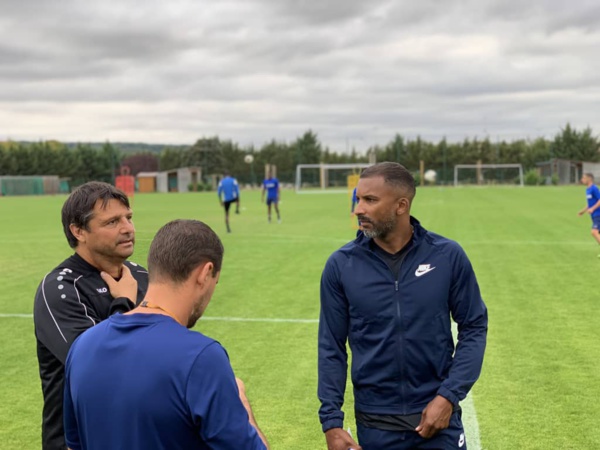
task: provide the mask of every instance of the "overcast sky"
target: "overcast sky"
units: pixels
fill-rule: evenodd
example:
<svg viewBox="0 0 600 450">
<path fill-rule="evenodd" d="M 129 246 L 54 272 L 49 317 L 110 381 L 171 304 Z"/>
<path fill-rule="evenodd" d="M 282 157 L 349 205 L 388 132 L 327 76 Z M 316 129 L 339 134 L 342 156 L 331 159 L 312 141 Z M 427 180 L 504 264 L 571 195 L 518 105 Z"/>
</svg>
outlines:
<svg viewBox="0 0 600 450">
<path fill-rule="evenodd" d="M 396 133 L 438 141 L 444 136 L 453 141 L 488 135 L 493 140 L 555 135 L 568 121 L 577 128 L 590 126 L 600 134 L 600 0 L 453 0 L 353 0 L 107 1 L 0 0 L 0 140 L 113 141 L 190 144 L 200 137 L 216 135 L 242 144 L 259 146 L 269 140 L 292 141 L 310 127 L 331 150 L 340 151 L 354 147 L 361 152 L 371 145 L 388 143 Z"/>
</svg>

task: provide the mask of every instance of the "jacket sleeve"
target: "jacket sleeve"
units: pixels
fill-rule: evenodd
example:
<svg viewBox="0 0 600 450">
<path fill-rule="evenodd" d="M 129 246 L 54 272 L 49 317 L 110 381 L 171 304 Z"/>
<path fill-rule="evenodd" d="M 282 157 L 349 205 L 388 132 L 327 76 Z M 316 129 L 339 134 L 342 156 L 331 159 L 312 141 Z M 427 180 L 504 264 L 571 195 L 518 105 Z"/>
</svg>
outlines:
<svg viewBox="0 0 600 450">
<path fill-rule="evenodd" d="M 225 350 L 216 342 L 207 346 L 196 359 L 191 369 L 186 388 L 186 401 L 193 415 L 194 421 L 198 426 L 199 433 L 202 440 L 208 447 L 229 450 L 247 449 L 252 450 L 266 450 L 265 446 L 254 427 L 250 424 L 248 414 L 240 398 L 233 371 Z"/>
<path fill-rule="evenodd" d="M 321 306 L 318 336 L 318 396 L 321 402 L 319 415 L 323 431 L 333 428 L 341 428 L 343 424 L 344 414 L 341 409 L 344 402 L 344 395 L 347 378 L 347 355 L 346 344 L 348 336 L 348 327 L 349 319 L 348 302 L 340 281 L 339 270 L 333 257 L 331 257 L 326 265 L 321 278 L 320 295 Z"/>
<path fill-rule="evenodd" d="M 488 322 L 487 309 L 482 298 L 473 268 L 464 251 L 456 243 L 456 250 L 453 255 L 453 280 L 450 294 L 449 303 L 453 318 L 458 326 L 458 340 L 451 368 L 448 377 L 439 388 L 438 393 L 456 405 L 460 401 L 464 399 L 480 375 L 485 351 Z"/>
<path fill-rule="evenodd" d="M 43 280 L 37 290 L 34 303 L 34 323 L 36 335 L 40 342 L 45 346 L 64 364 L 70 347 L 77 336 L 101 321 L 93 309 L 88 307 L 82 300 L 84 293 L 77 289 L 77 282 L 80 278 L 75 278 L 74 274 L 67 269 L 60 272 L 54 271 L 47 275 Z"/>
</svg>

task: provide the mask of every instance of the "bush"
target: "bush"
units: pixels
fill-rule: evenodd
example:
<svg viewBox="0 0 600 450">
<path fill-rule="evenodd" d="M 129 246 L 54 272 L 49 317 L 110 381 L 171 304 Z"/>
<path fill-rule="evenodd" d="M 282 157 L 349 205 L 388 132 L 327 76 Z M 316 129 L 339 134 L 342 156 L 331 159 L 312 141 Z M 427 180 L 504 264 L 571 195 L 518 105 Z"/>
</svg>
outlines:
<svg viewBox="0 0 600 450">
<path fill-rule="evenodd" d="M 201 183 L 190 183 L 188 186 L 189 191 L 191 192 L 198 191 L 196 192 L 201 192 L 206 190 L 210 191 L 212 189 L 211 188 L 210 184 L 206 184 L 199 182 Z"/>
<path fill-rule="evenodd" d="M 413 175 L 415 182 L 415 186 L 420 186 L 421 184 L 421 179 L 420 172 L 417 172 L 413 174 Z"/>
<path fill-rule="evenodd" d="M 559 176 L 557 174 L 553 174 L 551 177 L 551 181 L 552 185 L 556 185 L 555 186 L 559 184 Z"/>
<path fill-rule="evenodd" d="M 530 186 L 535 186 L 541 184 L 542 180 L 542 179 L 536 169 L 531 169 L 525 173 L 524 180 L 525 185 Z"/>
</svg>

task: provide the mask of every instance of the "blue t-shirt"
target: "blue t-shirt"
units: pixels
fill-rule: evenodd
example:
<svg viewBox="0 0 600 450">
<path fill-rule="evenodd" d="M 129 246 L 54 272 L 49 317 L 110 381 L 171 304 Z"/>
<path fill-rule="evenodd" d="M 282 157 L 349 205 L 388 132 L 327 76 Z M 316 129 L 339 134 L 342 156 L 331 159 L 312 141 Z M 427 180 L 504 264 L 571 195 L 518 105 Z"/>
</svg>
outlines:
<svg viewBox="0 0 600 450">
<path fill-rule="evenodd" d="M 277 178 L 268 178 L 270 179 L 265 179 L 263 182 L 263 187 L 267 192 L 267 199 L 270 200 L 277 200 L 278 198 L 279 183 Z"/>
<path fill-rule="evenodd" d="M 160 314 L 133 314 L 129 315 L 115 315 L 84 332 L 73 344 L 68 355 L 65 368 L 64 416 L 66 443 L 70 449 L 101 450 L 123 448 L 134 450 L 168 449 L 172 450 L 211 449 L 236 450 L 243 449 L 262 450 L 266 448 L 249 420 L 248 415 L 240 399 L 234 375 L 225 350 L 219 343 L 199 333 L 186 329 L 171 318 Z"/>
<path fill-rule="evenodd" d="M 236 200 L 239 196 L 239 188 L 237 180 L 231 176 L 227 176 L 220 181 L 218 187 L 218 194 L 219 198 L 225 202 Z"/>
<path fill-rule="evenodd" d="M 590 187 L 586 188 L 586 196 L 587 200 L 588 208 L 590 208 L 596 204 L 600 198 L 600 189 L 593 183 Z M 600 207 L 592 213 L 592 217 L 596 218 L 600 217 Z"/>
<path fill-rule="evenodd" d="M 357 203 L 357 189 L 356 186 L 353 190 L 352 194 L 352 198 L 351 211 L 353 214 L 356 205 Z"/>
</svg>

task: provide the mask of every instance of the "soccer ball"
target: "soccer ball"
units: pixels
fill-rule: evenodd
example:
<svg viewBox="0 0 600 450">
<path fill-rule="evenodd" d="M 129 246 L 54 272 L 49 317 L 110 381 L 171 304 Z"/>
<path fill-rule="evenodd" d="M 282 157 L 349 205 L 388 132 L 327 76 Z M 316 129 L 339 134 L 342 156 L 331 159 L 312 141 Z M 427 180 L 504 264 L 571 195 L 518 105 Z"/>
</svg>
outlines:
<svg viewBox="0 0 600 450">
<path fill-rule="evenodd" d="M 252 154 L 247 154 L 244 158 L 245 163 L 250 164 L 252 163 L 254 159 Z"/>
<path fill-rule="evenodd" d="M 431 183 L 435 183 L 437 176 L 437 174 L 435 170 L 430 170 L 432 169 L 428 170 L 424 173 L 424 180 L 427 182 Z"/>
</svg>

